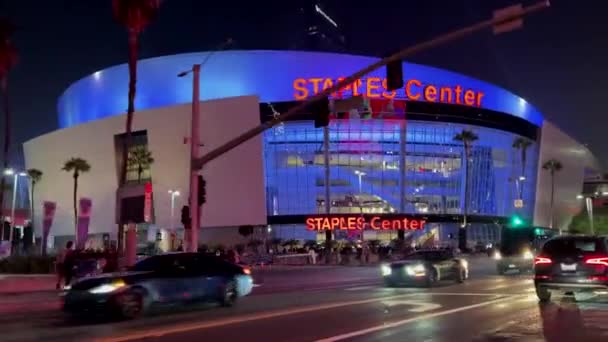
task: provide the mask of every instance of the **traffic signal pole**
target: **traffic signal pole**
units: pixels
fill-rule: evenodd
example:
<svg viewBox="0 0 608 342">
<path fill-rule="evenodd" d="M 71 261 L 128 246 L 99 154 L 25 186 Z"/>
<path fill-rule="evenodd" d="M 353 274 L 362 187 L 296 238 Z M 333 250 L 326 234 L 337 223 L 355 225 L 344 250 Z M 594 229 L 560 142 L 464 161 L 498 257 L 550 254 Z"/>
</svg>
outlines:
<svg viewBox="0 0 608 342">
<path fill-rule="evenodd" d="M 191 123 L 190 148 L 190 196 L 189 201 L 190 205 L 191 231 L 190 241 L 188 241 L 187 250 L 191 252 L 196 252 L 198 248 L 198 231 L 200 227 L 199 221 L 200 217 L 200 208 L 198 202 L 198 168 L 195 167 L 195 161 L 199 158 L 200 140 L 200 74 L 201 64 L 195 64 L 192 69 L 193 77 L 192 113 Z"/>
<path fill-rule="evenodd" d="M 206 164 L 270 128 L 299 114 L 314 103 L 323 99 L 353 83 L 364 76 L 390 63 L 402 60 L 413 55 L 460 39 L 482 30 L 494 27 L 500 27 L 520 19 L 527 15 L 549 7 L 550 5 L 548 0 L 515 10 L 496 15 L 491 19 L 485 20 L 469 26 L 444 34 L 432 39 L 401 50 L 398 52 L 369 65 L 337 83 L 333 86 L 318 93 L 307 100 L 293 107 L 286 113 L 249 130 L 220 146 L 212 150 L 200 158 L 196 159 L 193 168 L 200 169 Z"/>
</svg>

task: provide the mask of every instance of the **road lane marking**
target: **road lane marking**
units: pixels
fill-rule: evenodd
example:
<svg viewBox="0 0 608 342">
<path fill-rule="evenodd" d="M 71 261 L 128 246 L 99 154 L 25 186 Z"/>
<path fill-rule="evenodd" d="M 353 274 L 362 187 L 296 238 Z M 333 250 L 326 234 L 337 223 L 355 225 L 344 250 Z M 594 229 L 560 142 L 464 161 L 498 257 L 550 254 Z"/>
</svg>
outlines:
<svg viewBox="0 0 608 342">
<path fill-rule="evenodd" d="M 411 296 L 414 294 L 403 294 L 393 296 L 354 301 L 325 304 L 291 309 L 287 309 L 246 315 L 198 323 L 184 324 L 165 328 L 149 329 L 144 332 L 136 332 L 120 336 L 94 339 L 93 341 L 100 342 L 119 342 L 158 337 L 171 334 L 182 333 L 197 330 L 212 328 L 234 324 L 273 318 L 291 315 L 311 312 L 338 308 L 348 306 L 365 304 L 382 301 L 399 299 Z"/>
<path fill-rule="evenodd" d="M 381 302 L 388 308 L 396 306 L 406 305 L 410 306 L 414 306 L 416 307 L 407 311 L 413 312 L 417 312 L 417 313 L 429 311 L 439 309 L 441 305 L 434 303 L 424 302 L 417 300 L 405 300 L 401 299 L 399 300 L 390 300 Z"/>
<path fill-rule="evenodd" d="M 414 322 L 433 318 L 470 310 L 506 301 L 513 300 L 514 295 L 510 297 L 501 298 L 480 303 L 447 310 L 426 314 L 412 318 L 401 320 L 372 327 L 335 336 L 317 340 L 316 342 L 333 342 L 361 336 L 383 330 L 394 328 Z"/>
</svg>

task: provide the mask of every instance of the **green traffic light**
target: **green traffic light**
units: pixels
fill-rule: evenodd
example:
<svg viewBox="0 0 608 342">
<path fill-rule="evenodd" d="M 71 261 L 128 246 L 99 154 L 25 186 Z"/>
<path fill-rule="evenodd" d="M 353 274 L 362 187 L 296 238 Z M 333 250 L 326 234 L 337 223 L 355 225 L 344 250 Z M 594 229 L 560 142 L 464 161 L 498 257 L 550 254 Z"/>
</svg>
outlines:
<svg viewBox="0 0 608 342">
<path fill-rule="evenodd" d="M 513 216 L 511 219 L 511 224 L 513 227 L 517 227 L 523 225 L 524 223 L 524 221 L 518 216 Z"/>
</svg>

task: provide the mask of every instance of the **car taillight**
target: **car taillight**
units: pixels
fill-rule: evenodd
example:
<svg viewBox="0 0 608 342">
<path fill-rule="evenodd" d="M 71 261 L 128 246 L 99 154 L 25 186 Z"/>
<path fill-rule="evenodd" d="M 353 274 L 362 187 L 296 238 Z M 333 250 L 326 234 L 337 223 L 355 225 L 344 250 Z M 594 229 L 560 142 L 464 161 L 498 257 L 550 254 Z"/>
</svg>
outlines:
<svg viewBox="0 0 608 342">
<path fill-rule="evenodd" d="M 601 265 L 608 266 L 608 257 L 600 257 L 596 258 L 590 258 L 585 261 L 586 264 L 597 265 Z"/>
<path fill-rule="evenodd" d="M 544 264 L 551 264 L 552 262 L 553 261 L 549 258 L 538 256 L 534 259 L 534 263 L 535 265 Z"/>
</svg>

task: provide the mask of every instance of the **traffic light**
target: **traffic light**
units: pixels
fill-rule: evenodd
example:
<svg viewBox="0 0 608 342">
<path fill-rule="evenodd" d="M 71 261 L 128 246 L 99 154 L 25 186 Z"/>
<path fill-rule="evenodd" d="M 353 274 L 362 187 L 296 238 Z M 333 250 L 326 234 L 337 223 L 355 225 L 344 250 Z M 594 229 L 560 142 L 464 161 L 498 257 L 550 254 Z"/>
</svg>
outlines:
<svg viewBox="0 0 608 342">
<path fill-rule="evenodd" d="M 401 60 L 397 60 L 386 65 L 387 90 L 390 91 L 396 90 L 401 88 L 404 86 L 403 73 L 402 62 Z"/>
<path fill-rule="evenodd" d="M 513 215 L 510 220 L 510 225 L 513 227 L 520 227 L 524 225 L 525 223 L 523 219 L 517 215 Z"/>
<path fill-rule="evenodd" d="M 310 107 L 311 111 L 314 116 L 314 127 L 316 128 L 325 127 L 329 125 L 329 114 L 330 116 L 329 100 L 326 96 L 324 98 L 311 104 Z"/>
<path fill-rule="evenodd" d="M 190 210 L 189 206 L 183 206 L 181 212 L 181 222 L 184 226 L 185 228 L 190 226 L 191 221 L 190 214 Z"/>
<path fill-rule="evenodd" d="M 202 175 L 198 175 L 198 205 L 200 206 L 205 203 L 206 203 L 206 182 Z"/>
</svg>

